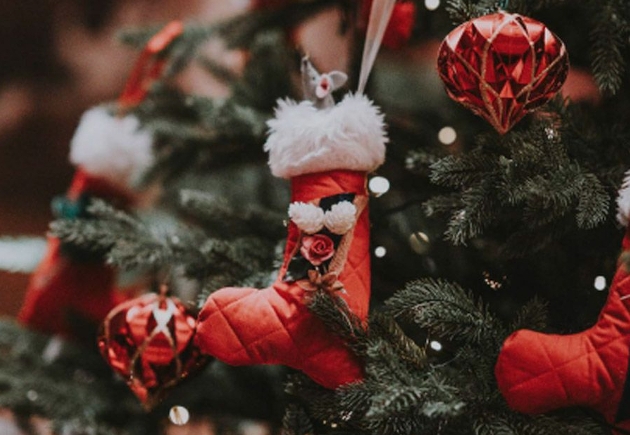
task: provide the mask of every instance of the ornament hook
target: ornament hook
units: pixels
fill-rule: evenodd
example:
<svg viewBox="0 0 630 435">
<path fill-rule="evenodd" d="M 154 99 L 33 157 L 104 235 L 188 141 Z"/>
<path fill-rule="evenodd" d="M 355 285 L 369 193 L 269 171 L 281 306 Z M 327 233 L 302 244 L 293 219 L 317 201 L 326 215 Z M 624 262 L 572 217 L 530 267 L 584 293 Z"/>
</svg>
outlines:
<svg viewBox="0 0 630 435">
<path fill-rule="evenodd" d="M 122 113 L 131 106 L 134 106 L 142 102 L 148 93 L 150 87 L 161 75 L 166 65 L 166 60 L 162 56 L 164 50 L 168 48 L 174 40 L 178 38 L 184 31 L 184 27 L 182 21 L 172 21 L 165 26 L 157 33 L 152 37 L 142 51 L 131 72 L 124 89 L 118 100 Z"/>
<path fill-rule="evenodd" d="M 362 59 L 359 82 L 356 93 L 363 94 L 368 80 L 369 75 L 374 65 L 375 59 L 383 39 L 387 26 L 392 14 L 396 0 L 374 0 L 372 4 L 370 13 Z"/>
</svg>

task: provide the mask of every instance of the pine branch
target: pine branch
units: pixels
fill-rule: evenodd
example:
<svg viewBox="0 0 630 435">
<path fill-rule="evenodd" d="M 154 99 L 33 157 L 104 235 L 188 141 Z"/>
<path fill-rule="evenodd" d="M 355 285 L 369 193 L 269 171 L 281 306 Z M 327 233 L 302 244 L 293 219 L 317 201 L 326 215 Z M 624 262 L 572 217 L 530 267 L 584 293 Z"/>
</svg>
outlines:
<svg viewBox="0 0 630 435">
<path fill-rule="evenodd" d="M 538 249 L 555 239 L 544 236 L 543 229 L 558 228 L 561 221 L 565 224 L 568 216 L 574 213 L 575 221 L 566 228 L 566 232 L 572 229 L 591 229 L 605 222 L 610 209 L 610 194 L 600 177 L 580 164 L 578 159 L 569 156 L 568 145 L 574 152 L 576 134 L 557 128 L 549 119 L 561 119 L 565 115 L 572 122 L 564 101 L 556 100 L 548 108 L 551 114 L 540 120 L 535 121 L 529 129 L 515 130 L 500 138 L 495 135 L 482 135 L 477 138 L 477 147 L 471 152 L 442 159 L 432 165 L 431 179 L 434 183 L 458 189 L 458 193 L 438 196 L 426 201 L 423 208 L 428 216 L 446 213 L 451 215 L 445 235 L 453 244 L 464 244 L 470 239 L 484 235 L 488 230 L 500 228 L 501 232 L 494 231 L 495 236 L 507 231 L 508 240 L 504 243 L 513 245 L 510 239 L 531 237 L 523 246 Z M 583 159 L 586 166 L 592 160 L 592 156 L 575 154 Z M 528 254 L 522 246 L 520 255 Z M 561 235 L 557 231 L 547 235 Z"/>
<path fill-rule="evenodd" d="M 269 262 L 269 245 L 256 238 L 250 237 L 242 237 L 237 239 L 225 240 L 210 239 L 200 245 L 199 250 L 204 256 L 208 264 L 212 265 L 219 270 L 230 268 L 235 268 L 239 270 L 246 270 L 252 272 L 259 270 L 262 262 Z"/>
<path fill-rule="evenodd" d="M 435 150 L 420 149 L 410 150 L 407 154 L 405 162 L 405 168 L 411 172 L 423 175 L 428 174 L 432 165 L 437 163 L 439 159 L 444 157 L 440 151 L 444 152 L 439 148 Z"/>
<path fill-rule="evenodd" d="M 272 264 L 273 251 L 268 243 L 256 238 L 244 237 L 228 240 L 209 239 L 199 246 L 199 252 L 203 257 L 203 261 L 196 264 L 191 262 L 185 263 L 187 275 L 201 281 L 201 288 L 198 297 L 198 303 L 200 308 L 212 292 L 228 286 L 254 286 L 258 288 L 263 288 L 269 284 L 269 276 L 271 272 L 266 273 L 260 272 Z"/>
<path fill-rule="evenodd" d="M 162 140 L 186 140 L 206 143 L 211 142 L 233 141 L 248 138 L 262 138 L 266 129 L 266 121 L 270 118 L 270 113 L 261 113 L 250 107 L 239 104 L 231 98 L 223 103 L 216 103 L 208 99 L 198 97 L 178 104 L 186 104 L 188 110 L 193 110 L 196 114 L 195 118 L 189 119 L 174 118 L 168 114 L 162 116 L 156 111 L 161 108 L 157 106 L 143 106 L 152 108 L 152 113 L 146 113 L 142 116 L 150 119 L 144 120 L 144 126 Z M 159 96 L 147 100 L 159 102 Z"/>
<path fill-rule="evenodd" d="M 579 228 L 589 229 L 595 227 L 603 222 L 607 218 L 610 202 L 610 198 L 604 187 L 594 174 L 583 174 L 579 182 L 580 189 L 580 193 L 578 201 L 576 220 Z"/>
<path fill-rule="evenodd" d="M 508 3 L 508 7 L 509 11 L 513 13 L 517 13 L 528 16 L 538 11 L 560 6 L 561 6 L 569 2 L 571 0 L 510 0 Z"/>
<path fill-rule="evenodd" d="M 247 207 L 241 210 L 237 210 L 223 198 L 200 191 L 185 189 L 180 191 L 180 202 L 182 207 L 186 212 L 199 220 L 205 227 L 212 228 L 214 232 L 221 234 L 237 234 L 250 233 L 268 237 L 273 240 L 278 240 L 284 235 L 286 228 L 282 225 L 285 215 L 257 207 Z"/>
<path fill-rule="evenodd" d="M 289 404 L 286 409 L 283 421 L 283 426 L 281 435 L 314 435 L 315 433 L 312 423 L 304 410 L 296 404 Z"/>
<path fill-rule="evenodd" d="M 351 348 L 361 352 L 360 345 L 365 342 L 367 333 L 362 322 L 349 308 L 344 300 L 339 296 L 329 294 L 323 291 L 316 291 L 312 296 L 308 302 L 308 308 L 324 322 L 329 328 L 346 341 Z"/>
<path fill-rule="evenodd" d="M 500 168 L 499 162 L 492 156 L 482 153 L 480 147 L 478 149 L 466 154 L 455 156 L 448 156 L 439 160 L 430 167 L 431 170 L 430 181 L 436 184 L 447 187 L 461 187 L 479 183 L 488 177 L 497 173 Z"/>
<path fill-rule="evenodd" d="M 290 51 L 286 44 L 283 33 L 278 32 L 264 32 L 253 39 L 250 51 L 250 60 L 247 64 L 241 80 L 234 82 L 232 86 L 233 99 L 237 103 L 271 115 L 272 110 L 274 109 L 279 98 L 285 98 L 293 94 L 291 72 L 298 69 L 294 51 Z"/>
<path fill-rule="evenodd" d="M 153 223 L 149 221 L 144 222 L 125 213 L 114 209 L 102 201 L 96 199 L 88 209 L 96 219 L 61 220 L 53 224 L 54 234 L 66 242 L 87 249 L 97 248 L 106 254 L 108 262 L 124 270 L 152 270 L 169 269 L 178 265 L 183 265 L 186 276 L 205 282 L 207 287 L 213 284 L 234 284 L 243 279 L 258 272 L 266 265 L 270 265 L 273 254 L 272 245 L 257 238 L 247 237 L 225 240 L 209 237 L 199 230 L 183 225 L 167 226 L 160 220 Z M 208 293 L 204 292 L 201 296 L 202 300 L 208 297 Z"/>
<path fill-rule="evenodd" d="M 237 74 L 229 68 L 222 64 L 218 61 L 209 57 L 203 56 L 198 56 L 197 61 L 201 67 L 205 69 L 209 74 L 222 83 L 226 85 L 229 85 L 239 79 L 238 78 Z"/>
<path fill-rule="evenodd" d="M 422 207 L 425 214 L 430 217 L 443 214 L 449 213 L 455 210 L 463 208 L 463 201 L 461 195 L 458 193 L 454 193 L 447 195 L 440 195 L 433 197 L 422 204 Z"/>
<path fill-rule="evenodd" d="M 115 381 L 100 356 L 85 349 L 78 348 L 57 338 L 50 338 L 25 330 L 18 326 L 9 322 L 0 322 L 0 406 L 14 410 L 16 414 L 26 417 L 36 415 L 51 419 L 55 430 L 77 430 L 71 433 L 92 433 L 100 435 L 109 435 L 129 433 L 122 426 L 133 420 L 140 421 L 142 414 L 141 408 L 124 383 Z M 72 381 L 68 382 L 69 375 Z"/>
<path fill-rule="evenodd" d="M 333 423 L 338 424 L 338 422 L 344 421 L 343 416 L 344 410 L 339 406 L 340 401 L 335 392 L 324 388 L 302 374 L 296 374 L 288 377 L 285 389 L 286 393 L 298 398 L 305 407 L 309 416 L 312 421 L 318 421 L 327 424 Z"/>
<path fill-rule="evenodd" d="M 531 417 L 519 415 L 515 413 L 509 416 L 509 422 L 519 434 L 532 435 L 574 435 L 588 435 L 609 433 L 602 428 L 602 425 L 597 424 L 591 419 L 585 418 L 577 419 L 573 417 L 566 418 L 549 415 L 543 415 Z"/>
<path fill-rule="evenodd" d="M 446 12 L 447 11 L 454 25 L 458 25 L 470 20 L 496 11 L 498 2 L 494 0 L 447 0 Z"/>
<path fill-rule="evenodd" d="M 372 398 L 372 405 L 365 415 L 366 419 L 381 419 L 386 416 L 390 418 L 394 415 L 398 415 L 417 411 L 428 417 L 445 416 L 452 417 L 460 414 L 465 405 L 457 398 L 457 390 L 447 384 L 435 373 L 430 373 L 420 385 L 401 386 L 397 385 L 386 388 Z"/>
<path fill-rule="evenodd" d="M 57 237 L 67 243 L 95 252 L 106 252 L 113 248 L 116 243 L 136 238 L 140 235 L 145 235 L 141 224 L 126 214 L 116 210 L 101 200 L 94 199 L 88 209 L 94 219 L 76 219 L 72 220 L 64 219 L 53 222 L 50 226 L 52 235 Z"/>
<path fill-rule="evenodd" d="M 560 239 L 570 231 L 572 227 L 572 220 L 568 218 L 564 218 L 566 219 L 553 221 L 533 228 L 528 228 L 512 233 L 501 247 L 500 253 L 509 259 L 522 258 L 527 255 L 541 251 L 555 241 Z"/>
<path fill-rule="evenodd" d="M 533 228 L 546 225 L 565 216 L 575 208 L 576 212 L 576 221 L 579 228 L 592 228 L 602 223 L 608 215 L 610 197 L 599 180 L 592 174 L 585 172 L 576 164 L 562 167 L 546 176 L 536 176 L 530 179 L 513 191 L 510 197 L 510 202 L 514 205 L 521 203 L 526 203 L 524 219 Z"/>
<path fill-rule="evenodd" d="M 263 159 L 262 147 L 267 129 L 266 122 L 272 115 L 277 99 L 291 94 L 291 58 L 280 33 L 261 33 L 249 42 L 251 46 L 249 60 L 242 75 L 230 85 L 231 95 L 225 100 L 214 100 L 203 96 L 187 95 L 172 88 L 165 83 L 156 84 L 147 98 L 134 112 L 147 130 L 151 131 L 156 139 L 156 164 L 146 176 L 146 180 L 164 179 L 169 180 L 182 174 L 187 170 L 219 165 L 224 162 L 234 164 L 241 160 Z"/>
<path fill-rule="evenodd" d="M 394 319 L 387 316 L 383 313 L 375 313 L 370 318 L 370 336 L 376 336 L 385 340 L 390 343 L 399 357 L 403 360 L 407 362 L 413 367 L 420 370 L 427 367 L 427 358 L 426 351 L 420 347 L 411 339 L 405 335 Z"/>
<path fill-rule="evenodd" d="M 462 343 L 471 342 L 483 342 L 490 343 L 497 339 L 495 333 L 501 327 L 494 318 L 483 305 L 480 300 L 475 301 L 472 295 L 464 291 L 459 285 L 440 280 L 425 279 L 409 283 L 405 288 L 386 301 L 387 312 L 395 317 L 399 316 L 410 319 L 420 327 L 425 328 L 436 334 Z"/>
<path fill-rule="evenodd" d="M 628 6 L 616 0 L 593 2 L 592 8 L 594 13 L 593 18 L 593 27 L 590 33 L 590 37 L 592 57 L 592 68 L 595 79 L 601 91 L 607 94 L 613 95 L 617 93 L 621 86 L 626 66 L 623 52 L 627 50 L 630 45 L 627 40 L 629 23 L 624 16 L 623 11 Z"/>
<path fill-rule="evenodd" d="M 497 200 L 497 195 L 492 193 L 491 180 L 485 180 L 478 186 L 464 190 L 461 194 L 461 199 L 464 206 L 453 213 L 449 221 L 445 237 L 456 245 L 463 245 L 468 240 L 480 235 L 486 228 L 492 224 L 495 218 L 497 209 L 500 205 Z"/>
<path fill-rule="evenodd" d="M 473 429 L 476 435 L 517 435 L 518 433 L 505 419 L 498 418 L 494 415 L 490 415 L 483 418 L 477 419 L 474 423 Z"/>
<path fill-rule="evenodd" d="M 521 329 L 529 329 L 541 331 L 547 326 L 547 318 L 548 314 L 547 309 L 547 304 L 536 298 L 534 298 L 521 307 L 510 324 L 509 330 L 515 331 Z"/>
</svg>

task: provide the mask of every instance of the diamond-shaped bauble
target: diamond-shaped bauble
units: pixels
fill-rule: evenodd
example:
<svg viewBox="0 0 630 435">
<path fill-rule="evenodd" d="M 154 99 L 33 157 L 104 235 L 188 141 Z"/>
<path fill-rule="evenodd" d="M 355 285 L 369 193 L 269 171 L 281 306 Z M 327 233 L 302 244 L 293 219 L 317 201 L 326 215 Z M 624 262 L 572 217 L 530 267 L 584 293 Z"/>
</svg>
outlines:
<svg viewBox="0 0 630 435">
<path fill-rule="evenodd" d="M 499 12 L 466 22 L 449 33 L 440 46 L 438 60 L 438 70 L 450 97 L 484 118 L 500 133 L 504 134 L 526 114 L 544 104 L 559 91 L 567 76 L 569 66 L 568 55 L 563 42 L 540 22 L 524 16 Z"/>
<path fill-rule="evenodd" d="M 131 389 L 147 409 L 150 409 L 162 400 L 169 390 L 187 376 L 200 370 L 208 360 L 193 343 L 196 325 L 196 317 L 176 298 L 153 294 L 147 294 L 121 304 L 111 311 L 103 322 L 98 339 L 99 350 L 112 369 L 123 376 Z"/>
</svg>

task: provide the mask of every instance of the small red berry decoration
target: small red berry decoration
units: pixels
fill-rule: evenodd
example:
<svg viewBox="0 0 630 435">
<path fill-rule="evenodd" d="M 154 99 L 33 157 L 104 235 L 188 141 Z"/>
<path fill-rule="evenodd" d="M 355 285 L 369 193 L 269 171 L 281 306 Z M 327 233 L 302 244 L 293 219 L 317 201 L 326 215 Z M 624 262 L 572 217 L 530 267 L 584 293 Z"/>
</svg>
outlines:
<svg viewBox="0 0 630 435">
<path fill-rule="evenodd" d="M 103 322 L 98 338 L 99 350 L 112 369 L 123 376 L 131 389 L 147 409 L 151 409 L 163 399 L 171 388 L 178 384 L 185 377 L 200 370 L 208 361 L 193 343 L 197 318 L 177 298 L 168 297 L 164 294 L 147 294 L 121 304 L 112 310 Z"/>
<path fill-rule="evenodd" d="M 483 16 L 465 23 L 449 33 L 440 46 L 438 58 L 438 70 L 449 96 L 489 122 L 499 133 L 504 134 L 529 112 L 543 105 L 559 91 L 567 77 L 569 64 L 567 51 L 562 41 L 541 22 L 517 14 L 499 13 Z"/>
</svg>

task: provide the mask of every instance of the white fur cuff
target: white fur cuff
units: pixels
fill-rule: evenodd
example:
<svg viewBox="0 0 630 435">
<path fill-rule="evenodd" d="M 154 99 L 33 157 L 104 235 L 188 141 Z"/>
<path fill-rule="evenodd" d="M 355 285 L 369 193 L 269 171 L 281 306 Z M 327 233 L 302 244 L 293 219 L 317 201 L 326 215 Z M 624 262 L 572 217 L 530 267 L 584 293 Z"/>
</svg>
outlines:
<svg viewBox="0 0 630 435">
<path fill-rule="evenodd" d="M 291 100 L 281 100 L 276 111 L 276 117 L 268 122 L 270 134 L 264 148 L 269 154 L 269 164 L 274 175 L 283 178 L 289 178 L 299 175 L 341 169 L 371 172 L 382 164 L 385 156 L 385 145 L 388 141 L 385 133 L 383 116 L 377 107 L 365 96 L 348 94 L 340 103 L 328 109 L 319 110 L 309 101 L 296 102 Z"/>
<path fill-rule="evenodd" d="M 623 226 L 627 226 L 630 220 L 630 170 L 627 171 L 617 198 L 617 204 L 618 208 L 617 219 Z"/>
<path fill-rule="evenodd" d="M 132 187 L 139 181 L 141 176 L 153 164 L 153 154 L 152 149 L 153 139 L 149 132 L 141 130 L 138 119 L 130 115 L 120 118 L 110 114 L 106 108 L 98 106 L 85 112 L 71 142 L 70 161 L 92 175 L 102 177 L 120 186 L 127 188 Z"/>
</svg>

